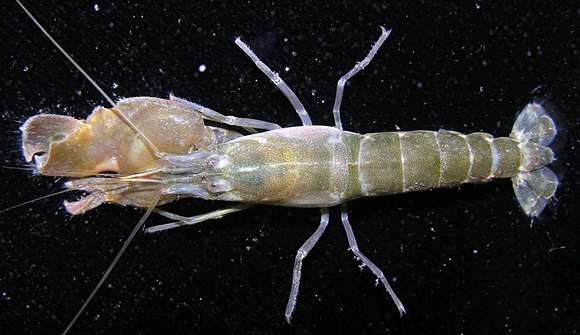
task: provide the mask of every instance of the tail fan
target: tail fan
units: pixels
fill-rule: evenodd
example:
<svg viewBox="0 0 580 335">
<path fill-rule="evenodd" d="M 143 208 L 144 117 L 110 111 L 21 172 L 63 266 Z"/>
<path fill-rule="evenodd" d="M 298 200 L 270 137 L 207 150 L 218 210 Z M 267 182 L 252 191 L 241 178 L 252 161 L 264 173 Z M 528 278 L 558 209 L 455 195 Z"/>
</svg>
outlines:
<svg viewBox="0 0 580 335">
<path fill-rule="evenodd" d="M 510 137 L 517 140 L 520 144 L 522 159 L 519 173 L 512 178 L 515 195 L 522 210 L 530 217 L 538 217 L 549 201 L 555 194 L 559 183 L 557 177 L 546 165 L 550 164 L 554 159 L 553 153 L 549 146 L 553 141 L 557 133 L 556 123 L 541 104 L 534 102 L 527 105 L 518 115 L 513 127 Z"/>
</svg>

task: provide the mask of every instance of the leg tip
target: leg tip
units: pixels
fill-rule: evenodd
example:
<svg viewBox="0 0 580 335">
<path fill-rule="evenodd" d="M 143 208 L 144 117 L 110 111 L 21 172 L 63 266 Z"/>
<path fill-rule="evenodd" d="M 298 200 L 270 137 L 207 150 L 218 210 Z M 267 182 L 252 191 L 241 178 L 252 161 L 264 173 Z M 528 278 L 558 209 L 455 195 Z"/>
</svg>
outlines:
<svg viewBox="0 0 580 335">
<path fill-rule="evenodd" d="M 400 316 L 401 318 L 405 316 L 407 313 L 407 312 L 403 306 L 400 306 L 399 309 Z"/>
<path fill-rule="evenodd" d="M 380 27 L 382 34 L 384 34 L 388 36 L 392 31 L 392 28 L 387 28 L 384 26 L 380 25 L 379 27 Z"/>
</svg>

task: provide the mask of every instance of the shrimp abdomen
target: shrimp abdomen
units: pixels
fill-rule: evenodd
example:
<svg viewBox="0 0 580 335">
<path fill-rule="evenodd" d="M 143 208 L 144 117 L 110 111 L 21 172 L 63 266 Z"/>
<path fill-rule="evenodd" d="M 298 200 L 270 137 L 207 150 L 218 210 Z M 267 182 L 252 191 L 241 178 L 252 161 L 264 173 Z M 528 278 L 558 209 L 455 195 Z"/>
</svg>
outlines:
<svg viewBox="0 0 580 335">
<path fill-rule="evenodd" d="M 359 159 L 359 177 L 362 193 L 367 196 L 425 190 L 442 187 L 450 187 L 465 183 L 480 183 L 496 178 L 508 178 L 516 175 L 525 168 L 522 156 L 522 144 L 512 137 L 501 137 L 495 138 L 489 134 L 481 133 L 464 134 L 448 130 L 430 131 L 419 131 L 372 133 L 364 135 L 361 141 Z M 538 162 L 533 168 L 537 168 L 550 163 L 552 158 L 551 150 L 546 146 L 535 145 L 533 154 Z"/>
<path fill-rule="evenodd" d="M 445 130 L 433 131 L 412 131 L 373 133 L 361 135 L 358 159 L 358 179 L 362 196 L 374 196 L 455 186 L 464 183 L 481 183 L 497 178 L 512 178 L 517 199 L 524 212 L 531 216 L 538 216 L 548 202 L 554 195 L 558 185 L 558 179 L 546 166 L 554 160 L 554 154 L 550 146 L 557 132 L 555 124 L 542 105 L 532 102 L 520 113 L 510 136 L 494 138 L 491 134 L 479 132 L 468 134 Z"/>
</svg>

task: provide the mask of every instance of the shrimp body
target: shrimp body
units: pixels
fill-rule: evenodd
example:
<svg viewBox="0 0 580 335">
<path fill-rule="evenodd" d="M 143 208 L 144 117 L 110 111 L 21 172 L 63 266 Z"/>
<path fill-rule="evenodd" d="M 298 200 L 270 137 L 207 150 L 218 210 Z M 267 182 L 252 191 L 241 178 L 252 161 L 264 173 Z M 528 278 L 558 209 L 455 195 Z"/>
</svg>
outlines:
<svg viewBox="0 0 580 335">
<path fill-rule="evenodd" d="M 124 174 L 154 172 L 142 177 L 141 181 L 94 177 L 70 180 L 67 187 L 93 192 L 91 206 L 83 208 L 68 202 L 67 207 L 74 215 L 94 207 L 96 196 L 103 201 L 145 207 L 156 192 L 164 193 L 163 202 L 174 201 L 178 196 L 248 203 L 259 203 L 291 207 L 328 207 L 361 197 L 393 194 L 488 181 L 494 178 L 511 178 L 522 172 L 534 171 L 552 162 L 553 154 L 550 148 L 540 143 L 520 141 L 513 137 L 494 137 L 486 133 L 464 134 L 448 130 L 432 131 L 423 130 L 373 133 L 363 135 L 325 126 L 303 126 L 278 129 L 245 136 L 221 128 L 205 126 L 201 117 L 179 101 L 141 97 L 122 100 L 116 106 L 139 124 L 156 145 L 170 153 L 170 158 L 155 158 L 144 145 L 109 109 L 97 108 L 86 122 L 55 115 L 42 115 L 34 117 L 23 126 L 25 151 L 32 156 L 38 151 L 49 151 L 44 155 L 37 156 L 37 166 L 40 173 L 67 175 L 65 171 L 81 170 L 87 175 L 108 171 Z M 49 138 L 44 129 L 49 129 L 57 139 L 48 144 L 41 141 Z M 167 131 L 165 136 L 155 131 L 161 127 Z M 540 106 L 529 105 L 530 114 Z M 551 134 L 556 129 L 548 125 L 547 131 Z M 150 184 L 147 179 L 158 181 Z"/>
<path fill-rule="evenodd" d="M 321 213 L 319 226 L 298 250 L 294 263 L 291 289 L 284 317 L 289 322 L 296 305 L 303 260 L 321 237 L 329 222 L 329 207 L 342 204 L 341 219 L 351 252 L 377 277 L 402 315 L 406 310 L 382 271 L 360 250 L 348 217 L 347 202 L 360 197 L 393 194 L 488 181 L 494 178 L 512 178 L 515 193 L 521 208 L 529 216 L 538 216 L 556 192 L 559 179 L 546 167 L 555 157 L 549 146 L 557 133 L 555 124 L 543 105 L 531 102 L 519 114 L 509 137 L 494 137 L 485 133 L 463 134 L 448 130 L 431 131 L 421 130 L 359 134 L 343 130 L 340 112 L 345 83 L 368 65 L 391 32 L 382 26 L 380 36 L 365 58 L 339 79 L 333 109 L 335 127 L 314 126 L 303 104 L 285 82 L 273 71 L 238 37 L 234 42 L 290 101 L 302 122 L 303 126 L 286 128 L 270 122 L 224 115 L 203 106 L 178 98 L 163 99 L 144 97 L 124 99 L 115 103 L 50 35 L 20 2 L 16 0 L 29 17 L 63 54 L 112 105 L 110 109 L 97 107 L 85 121 L 63 116 L 44 114 L 30 118 L 22 127 L 22 151 L 27 162 L 34 160 L 38 174 L 70 177 L 64 187 L 87 192 L 80 200 L 64 203 L 70 214 L 81 214 L 106 202 L 148 208 L 101 279 L 65 330 L 66 335 L 109 275 L 130 242 L 152 212 L 171 218 L 174 222 L 146 228 L 145 232 L 154 232 L 219 218 L 257 203 L 291 207 L 319 207 Z M 181 216 L 155 207 L 185 197 L 234 202 L 243 204 L 194 216 Z M 246 136 L 221 126 L 206 126 L 205 120 L 240 128 L 255 133 Z M 255 129 L 267 130 L 257 134 Z"/>
<path fill-rule="evenodd" d="M 208 190 L 215 199 L 296 207 L 328 207 L 363 196 L 376 196 L 454 186 L 464 183 L 480 183 L 496 178 L 511 178 L 523 172 L 536 170 L 552 162 L 553 154 L 549 147 L 533 142 L 521 142 L 511 137 L 494 137 L 486 133 L 464 134 L 452 131 L 406 131 L 373 133 L 364 135 L 323 126 L 303 126 L 282 129 L 241 137 L 216 147 L 207 181 Z"/>
</svg>

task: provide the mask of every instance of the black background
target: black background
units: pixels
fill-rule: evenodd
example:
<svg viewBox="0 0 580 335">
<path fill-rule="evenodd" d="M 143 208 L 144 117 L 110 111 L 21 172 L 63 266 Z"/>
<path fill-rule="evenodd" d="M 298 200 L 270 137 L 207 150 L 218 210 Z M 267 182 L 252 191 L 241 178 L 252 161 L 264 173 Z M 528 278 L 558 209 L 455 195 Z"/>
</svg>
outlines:
<svg viewBox="0 0 580 335">
<path fill-rule="evenodd" d="M 166 97 L 170 92 L 228 114 L 258 118 L 288 126 L 300 123 L 287 101 L 232 42 L 240 35 L 258 55 L 284 78 L 303 101 L 315 124 L 332 124 L 331 106 L 337 79 L 366 54 L 384 25 L 395 29 L 371 65 L 347 86 L 342 110 L 344 129 L 360 132 L 445 128 L 464 132 L 485 131 L 500 136 L 508 135 L 516 113 L 534 97 L 546 97 L 556 105 L 564 122 L 556 169 L 563 180 L 555 202 L 533 226 L 518 208 L 509 179 L 456 189 L 357 200 L 350 204 L 351 220 L 362 250 L 386 272 L 410 314 L 400 319 L 392 302 L 367 269 L 361 272 L 349 251 L 336 208 L 331 211 L 331 226 L 304 263 L 301 291 L 292 327 L 283 321 L 295 251 L 318 225 L 318 210 L 259 207 L 223 219 L 154 235 L 138 235 L 107 283 L 73 329 L 74 334 L 88 333 L 243 333 L 534 334 L 572 334 L 580 331 L 580 242 L 578 190 L 578 128 L 580 121 L 580 70 L 579 7 L 560 1 L 548 2 L 483 1 L 389 2 L 352 1 L 274 3 L 183 1 L 96 1 L 25 1 L 33 13 L 96 80 L 114 97 L 147 96 Z M 60 196 L 1 214 L 0 223 L 0 333 L 54 334 L 63 330 L 108 265 L 143 211 L 108 205 L 73 219 L 63 211 Z M 2 119 L 1 155 L 3 166 L 25 166 L 19 151 L 19 125 L 42 110 L 83 118 L 105 100 L 72 68 L 14 3 L 4 0 L 0 6 L 0 108 Z M 61 189 L 63 179 L 35 176 L 27 171 L 1 169 L 1 208 Z M 196 214 L 220 205 L 195 201 L 185 201 L 166 207 L 183 214 Z"/>
</svg>

